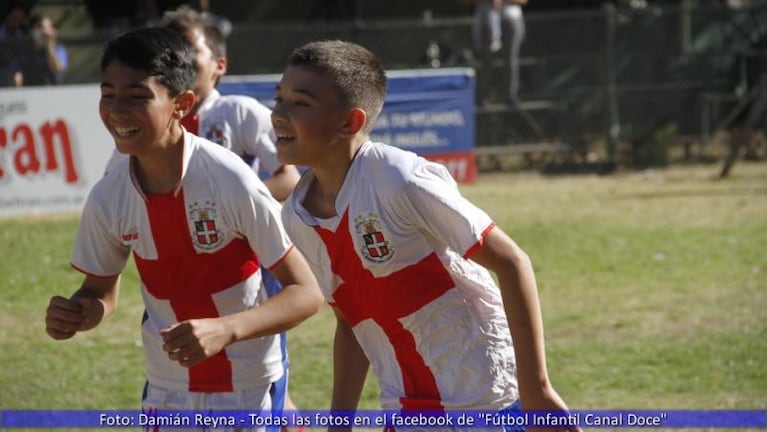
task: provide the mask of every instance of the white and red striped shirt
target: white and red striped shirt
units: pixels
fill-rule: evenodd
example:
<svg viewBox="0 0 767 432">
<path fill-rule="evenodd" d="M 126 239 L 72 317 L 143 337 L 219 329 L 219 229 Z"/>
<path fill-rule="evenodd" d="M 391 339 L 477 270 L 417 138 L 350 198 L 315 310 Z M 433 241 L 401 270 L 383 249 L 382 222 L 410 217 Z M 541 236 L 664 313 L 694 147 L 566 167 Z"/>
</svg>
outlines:
<svg viewBox="0 0 767 432">
<path fill-rule="evenodd" d="M 494 226 L 489 216 L 461 196 L 454 181 L 443 166 L 430 162 L 412 153 L 379 143 L 366 142 L 356 154 L 336 199 L 336 218 L 316 219 L 301 204 L 313 179 L 312 171 L 305 174 L 283 208 L 283 221 L 294 242 L 308 260 L 328 301 L 343 312 L 374 369 L 381 387 L 381 404 L 384 409 L 474 409 L 500 410 L 510 405 L 518 398 L 513 347 L 499 289 L 486 269 L 466 258 Z"/>
<path fill-rule="evenodd" d="M 268 268 L 279 262 L 293 246 L 280 221 L 280 206 L 253 172 L 237 155 L 207 140 L 185 132 L 184 139 L 182 178 L 174 192 L 160 195 L 144 195 L 136 180 L 128 157 L 116 159 L 108 172 L 93 188 L 86 202 L 72 252 L 72 266 L 87 274 L 106 277 L 122 272 L 131 250 L 139 273 L 146 314 L 142 327 L 143 343 L 146 355 L 148 379 L 151 384 L 171 390 L 202 392 L 220 392 L 237 391 L 268 384 L 283 374 L 278 337 L 272 336 L 243 341 L 227 346 L 222 352 L 194 367 L 184 368 L 167 358 L 159 331 L 183 320 L 228 315 L 256 306 L 267 298 L 261 287 L 260 263 Z"/>
</svg>

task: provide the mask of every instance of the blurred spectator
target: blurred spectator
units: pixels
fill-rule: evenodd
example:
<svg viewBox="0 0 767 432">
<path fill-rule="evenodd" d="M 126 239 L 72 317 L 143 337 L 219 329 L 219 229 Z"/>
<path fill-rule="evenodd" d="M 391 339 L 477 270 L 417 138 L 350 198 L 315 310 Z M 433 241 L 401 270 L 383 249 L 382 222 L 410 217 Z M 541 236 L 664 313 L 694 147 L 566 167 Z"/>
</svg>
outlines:
<svg viewBox="0 0 767 432">
<path fill-rule="evenodd" d="M 501 0 L 473 0 L 474 13 L 474 25 L 472 29 L 473 43 L 475 51 L 480 52 L 488 49 L 493 52 L 499 51 L 502 46 L 501 31 L 502 31 L 500 10 Z"/>
<path fill-rule="evenodd" d="M 29 10 L 25 2 L 21 0 L 16 0 L 11 2 L 2 11 L 2 23 L 0 23 L 0 86 L 15 86 L 20 85 L 21 75 L 19 70 L 20 66 L 19 61 L 23 54 L 31 48 L 27 30 L 28 28 L 28 14 Z"/>
<path fill-rule="evenodd" d="M 735 162 L 742 156 L 754 160 L 764 160 L 767 156 L 767 144 L 765 140 L 765 126 L 767 122 L 767 29 L 757 23 L 764 22 L 764 16 L 757 13 L 756 5 L 750 0 L 728 0 L 724 3 L 734 13 L 749 13 L 756 25 L 752 28 L 739 27 L 740 33 L 747 36 L 748 48 L 739 53 L 740 61 L 736 74 L 739 78 L 738 86 L 743 85 L 744 94 L 740 102 L 735 108 L 738 113 L 733 119 L 730 125 L 731 131 L 729 149 L 720 172 L 720 177 L 727 177 L 730 173 Z"/>
<path fill-rule="evenodd" d="M 508 55 L 509 75 L 509 98 L 512 103 L 516 103 L 518 99 L 519 83 L 519 62 L 521 45 L 525 35 L 525 25 L 522 6 L 527 4 L 528 0 L 473 0 L 474 8 L 473 42 L 475 51 L 479 53 L 479 58 L 484 59 L 483 66 L 489 67 L 487 52 L 494 53 L 499 52 L 505 45 Z"/>
<path fill-rule="evenodd" d="M 68 67 L 68 53 L 66 47 L 58 42 L 56 29 L 51 19 L 43 14 L 31 17 L 29 35 L 31 42 L 31 50 L 23 54 L 19 60 L 20 64 L 21 82 L 17 82 L 17 85 L 34 86 L 58 84 L 62 82 L 63 76 Z"/>
<path fill-rule="evenodd" d="M 525 36 L 525 25 L 522 6 L 527 4 L 527 0 L 503 0 L 503 5 L 501 11 L 502 20 L 508 24 L 508 37 L 505 38 L 508 45 L 510 72 L 510 82 L 509 95 L 510 99 L 513 103 L 517 103 L 518 97 L 520 74 L 519 70 L 521 46 Z"/>
</svg>

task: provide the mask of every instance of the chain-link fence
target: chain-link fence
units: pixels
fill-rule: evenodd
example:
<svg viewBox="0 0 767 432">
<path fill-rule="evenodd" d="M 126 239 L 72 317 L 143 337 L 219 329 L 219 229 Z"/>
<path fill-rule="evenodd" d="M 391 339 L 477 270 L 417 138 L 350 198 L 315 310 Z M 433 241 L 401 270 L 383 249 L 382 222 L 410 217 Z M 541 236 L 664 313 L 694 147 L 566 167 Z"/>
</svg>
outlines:
<svg viewBox="0 0 767 432">
<path fill-rule="evenodd" d="M 235 22 L 228 43 L 231 75 L 281 73 L 291 50 L 311 40 L 336 38 L 356 41 L 376 52 L 388 69 L 468 66 L 477 68 L 477 146 L 507 146 L 525 149 L 538 142 L 553 142 L 577 155 L 597 149 L 600 156 L 612 161 L 626 156 L 651 162 L 665 158 L 668 136 L 683 136 L 688 142 L 689 157 L 705 154 L 705 143 L 716 129 L 731 126 L 738 117 L 725 121 L 736 109 L 747 110 L 746 96 L 765 72 L 767 45 L 767 2 L 758 0 L 752 8 L 737 11 L 728 9 L 725 3 L 713 2 L 704 7 L 693 7 L 688 0 L 676 6 L 617 9 L 609 5 L 595 10 L 526 13 L 526 33 L 521 52 L 519 105 L 508 103 L 509 62 L 504 49 L 488 57 L 474 53 L 471 36 L 473 17 L 440 18 L 426 14 L 421 19 L 339 23 L 319 22 L 295 24 L 255 24 Z M 94 64 L 90 69 L 82 62 L 76 81 L 81 82 L 99 80 L 93 53 L 99 50 L 104 41 L 78 39 L 71 46 L 72 56 L 86 52 Z"/>
</svg>

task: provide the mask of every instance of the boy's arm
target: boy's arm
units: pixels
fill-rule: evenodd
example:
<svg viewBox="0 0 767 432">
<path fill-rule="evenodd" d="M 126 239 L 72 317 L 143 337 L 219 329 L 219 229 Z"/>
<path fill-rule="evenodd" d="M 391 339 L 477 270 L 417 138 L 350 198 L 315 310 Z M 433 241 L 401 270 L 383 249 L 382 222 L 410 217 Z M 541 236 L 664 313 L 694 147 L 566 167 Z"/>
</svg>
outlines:
<svg viewBox="0 0 767 432">
<path fill-rule="evenodd" d="M 163 348 L 168 354 L 170 359 L 186 367 L 193 366 L 219 352 L 227 345 L 240 341 L 279 333 L 288 330 L 315 313 L 323 302 L 323 298 L 315 279 L 302 255 L 296 248 L 292 248 L 279 263 L 269 269 L 282 285 L 282 290 L 259 306 L 234 314 L 216 318 L 186 320 L 161 331 L 164 342 Z"/>
<path fill-rule="evenodd" d="M 333 308 L 336 318 L 336 328 L 333 349 L 333 385 L 332 398 L 330 407 L 332 411 L 356 411 L 361 393 L 363 389 L 369 366 L 369 361 L 360 346 L 351 328 L 340 310 Z M 351 427 L 347 429 L 331 429 L 337 431 L 351 430 Z"/>
<path fill-rule="evenodd" d="M 253 312 L 250 320 L 229 319 L 234 323 L 241 324 L 235 326 L 234 336 L 236 341 L 280 333 L 289 330 L 317 312 L 324 301 L 316 279 L 304 257 L 297 248 L 292 247 L 278 263 L 269 269 L 282 286 L 282 290 L 259 306 L 243 313 Z"/>
<path fill-rule="evenodd" d="M 510 330 L 512 334 L 517 365 L 517 372 L 521 404 L 524 410 L 541 410 L 562 411 L 567 410 L 567 406 L 550 383 L 546 365 L 543 325 L 534 273 L 530 259 L 521 248 L 498 227 L 494 227 L 485 237 L 481 246 L 469 258 L 473 260 L 496 273 L 500 288 Z M 580 430 L 578 427 L 570 430 Z"/>
<path fill-rule="evenodd" d="M 104 319 L 113 313 L 117 306 L 119 291 L 120 274 L 108 277 L 98 277 L 87 274 L 81 286 L 69 299 L 61 296 L 55 296 L 51 298 L 46 313 L 46 332 L 54 339 L 60 340 L 72 338 L 76 332 L 89 330 L 95 327 Z"/>
</svg>

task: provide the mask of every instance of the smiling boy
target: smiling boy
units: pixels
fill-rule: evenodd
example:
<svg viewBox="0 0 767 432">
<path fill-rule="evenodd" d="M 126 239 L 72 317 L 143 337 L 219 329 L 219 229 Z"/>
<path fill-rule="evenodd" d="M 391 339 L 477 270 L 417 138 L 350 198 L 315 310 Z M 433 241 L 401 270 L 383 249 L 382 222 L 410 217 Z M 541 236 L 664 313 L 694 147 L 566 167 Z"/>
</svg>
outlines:
<svg viewBox="0 0 767 432">
<path fill-rule="evenodd" d="M 334 344 L 332 410 L 356 410 L 370 363 L 380 384 L 382 408 L 393 410 L 479 410 L 504 411 L 523 409 L 565 411 L 568 407 L 550 383 L 546 366 L 542 321 L 533 269 L 528 256 L 484 212 L 462 197 L 446 169 L 414 154 L 368 139 L 382 107 L 387 86 L 383 66 L 369 50 L 348 41 L 312 42 L 293 51 L 277 88 L 272 120 L 277 136 L 277 151 L 282 162 L 310 167 L 282 208 L 283 223 L 297 246 L 305 255 L 337 317 Z M 494 271 L 498 279 L 497 286 L 487 269 Z"/>
<path fill-rule="evenodd" d="M 218 145 L 184 131 L 179 122 L 196 102 L 192 89 L 196 78 L 194 55 L 191 45 L 183 36 L 165 27 L 135 30 L 110 41 L 102 57 L 100 116 L 120 153 L 128 154 L 95 185 L 85 204 L 72 252 L 72 266 L 86 275 L 81 286 L 70 298 L 53 296 L 46 312 L 46 330 L 53 339 L 66 339 L 94 327 L 116 309 L 121 274 L 131 251 L 139 273 L 146 314 L 141 326 L 148 378 L 143 401 L 144 410 L 170 410 L 271 409 L 268 396 L 270 383 L 283 373 L 277 334 L 292 327 L 317 311 L 322 300 L 315 280 L 302 255 L 293 246 L 279 220 L 280 207 L 257 176 L 238 156 Z M 270 269 L 283 286 L 283 291 L 267 300 L 261 286 L 260 264 Z"/>
</svg>

